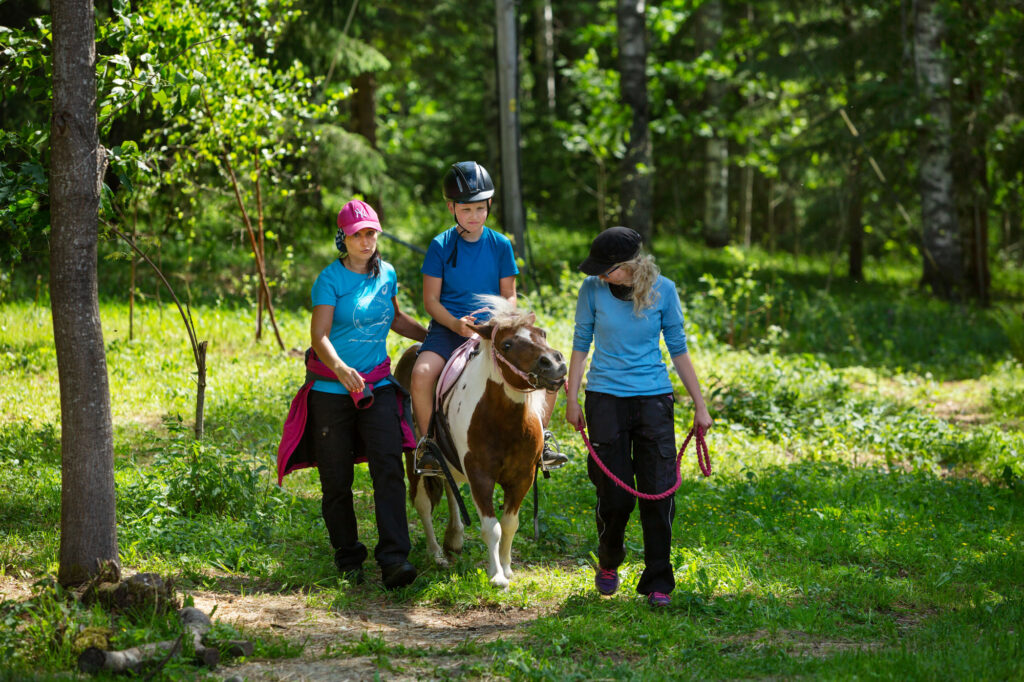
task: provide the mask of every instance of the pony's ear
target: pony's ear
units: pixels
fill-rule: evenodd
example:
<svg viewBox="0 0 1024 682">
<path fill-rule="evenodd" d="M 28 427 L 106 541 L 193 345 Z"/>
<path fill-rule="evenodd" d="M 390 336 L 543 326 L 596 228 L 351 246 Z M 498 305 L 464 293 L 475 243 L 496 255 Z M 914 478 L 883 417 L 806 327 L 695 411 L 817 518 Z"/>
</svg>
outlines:
<svg viewBox="0 0 1024 682">
<path fill-rule="evenodd" d="M 534 326 L 536 321 L 536 316 L 534 312 L 530 312 L 525 318 L 525 322 L 527 326 Z"/>
<path fill-rule="evenodd" d="M 493 321 L 489 321 L 483 324 L 468 324 L 469 327 L 482 338 L 491 340 L 495 325 Z"/>
</svg>

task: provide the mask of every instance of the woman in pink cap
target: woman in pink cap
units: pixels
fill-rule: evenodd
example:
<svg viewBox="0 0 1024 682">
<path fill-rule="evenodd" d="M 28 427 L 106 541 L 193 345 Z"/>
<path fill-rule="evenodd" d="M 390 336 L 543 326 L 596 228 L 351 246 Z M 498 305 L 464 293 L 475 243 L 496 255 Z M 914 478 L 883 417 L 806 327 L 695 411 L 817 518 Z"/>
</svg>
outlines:
<svg viewBox="0 0 1024 682">
<path fill-rule="evenodd" d="M 391 375 L 386 340 L 389 330 L 419 342 L 426 337 L 426 329 L 398 307 L 395 269 L 381 258 L 377 243 L 381 228 L 376 211 L 362 200 L 348 201 L 338 214 L 338 229 L 335 241 L 341 256 L 321 271 L 312 288 L 311 346 L 321 366 L 307 368 L 314 374 L 307 401 L 308 413 L 305 435 L 311 456 L 319 469 L 323 497 L 322 512 L 334 551 L 334 562 L 342 575 L 357 583 L 363 580 L 362 566 L 368 552 L 358 538 L 352 491 L 354 463 L 366 459 L 372 481 L 378 537 L 375 554 L 385 588 L 392 589 L 412 583 L 418 572 L 408 560 L 410 545 L 406 516 L 403 447 L 403 417 L 398 384 Z M 407 441 L 411 439 L 411 429 L 406 428 Z"/>
</svg>

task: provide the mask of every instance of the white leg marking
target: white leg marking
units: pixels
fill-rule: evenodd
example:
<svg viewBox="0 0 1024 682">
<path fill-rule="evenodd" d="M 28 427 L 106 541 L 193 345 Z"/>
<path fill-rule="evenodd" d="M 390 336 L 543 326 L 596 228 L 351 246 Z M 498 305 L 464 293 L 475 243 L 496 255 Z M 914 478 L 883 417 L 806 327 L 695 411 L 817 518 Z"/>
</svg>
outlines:
<svg viewBox="0 0 1024 682">
<path fill-rule="evenodd" d="M 433 526 L 431 502 L 428 494 L 422 481 L 421 481 L 413 501 L 413 505 L 417 512 L 423 525 L 428 552 L 433 556 L 436 563 L 441 566 L 447 566 L 448 563 L 441 548 L 437 543 L 435 531 Z"/>
<path fill-rule="evenodd" d="M 487 547 L 487 571 L 491 584 L 507 590 L 509 583 L 500 566 L 499 559 L 499 544 L 501 540 L 502 530 L 497 518 L 481 516 L 481 523 L 482 536 Z"/>
<path fill-rule="evenodd" d="M 518 513 L 512 514 L 505 512 L 502 516 L 500 522 L 501 528 L 501 532 L 499 556 L 503 573 L 506 580 L 511 580 L 513 574 L 511 568 L 511 551 L 512 541 L 516 533 L 519 526 L 519 517 Z"/>
</svg>

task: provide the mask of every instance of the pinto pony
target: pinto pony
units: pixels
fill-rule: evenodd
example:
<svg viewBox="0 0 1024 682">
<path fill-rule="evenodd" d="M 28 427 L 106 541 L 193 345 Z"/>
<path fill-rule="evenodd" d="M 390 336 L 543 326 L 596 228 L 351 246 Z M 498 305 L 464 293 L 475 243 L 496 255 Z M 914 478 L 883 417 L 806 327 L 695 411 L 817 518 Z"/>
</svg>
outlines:
<svg viewBox="0 0 1024 682">
<path fill-rule="evenodd" d="M 446 421 L 458 459 L 447 463 L 457 485 L 467 482 L 480 519 L 482 536 L 487 546 L 487 571 L 491 584 L 506 589 L 511 577 L 511 544 L 519 525 L 520 504 L 532 486 L 543 448 L 543 415 L 546 390 L 553 391 L 562 387 L 567 370 L 563 355 L 548 345 L 545 331 L 534 326 L 535 316 L 519 309 L 500 296 L 481 297 L 492 317 L 485 323 L 471 326 L 481 339 L 479 347 L 449 390 L 443 395 L 440 410 Z M 415 474 L 412 456 L 407 456 L 410 497 L 423 523 L 429 550 L 441 566 L 447 562 L 433 530 L 432 510 L 440 499 L 442 486 L 447 490 L 449 517 L 443 548 L 449 552 L 461 551 L 465 531 L 454 498 L 456 494 L 437 476 L 422 477 Z M 395 371 L 396 379 L 408 388 L 418 344 L 405 351 Z M 496 484 L 503 489 L 503 507 L 500 521 L 496 515 L 493 497 Z"/>
</svg>

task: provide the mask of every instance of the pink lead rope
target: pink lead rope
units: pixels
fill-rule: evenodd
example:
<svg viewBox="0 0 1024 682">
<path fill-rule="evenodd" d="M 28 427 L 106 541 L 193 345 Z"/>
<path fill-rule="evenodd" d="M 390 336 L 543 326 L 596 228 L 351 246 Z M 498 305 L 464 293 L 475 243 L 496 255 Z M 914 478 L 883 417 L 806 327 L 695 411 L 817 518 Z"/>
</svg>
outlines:
<svg viewBox="0 0 1024 682">
<path fill-rule="evenodd" d="M 591 457 L 602 471 L 606 475 L 618 486 L 638 498 L 653 501 L 663 499 L 670 496 L 676 492 L 682 483 L 681 474 L 681 459 L 692 438 L 696 435 L 696 447 L 698 464 L 704 476 L 709 477 L 712 471 L 708 449 L 702 431 L 692 428 L 679 451 L 676 460 L 676 466 L 677 480 L 671 488 L 661 493 L 655 495 L 643 493 L 634 489 L 613 474 L 597 455 L 591 443 L 583 426 L 577 426 Z"/>
</svg>

